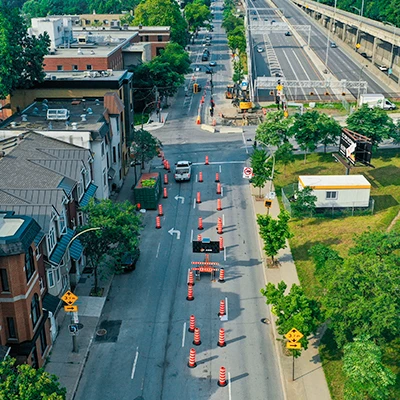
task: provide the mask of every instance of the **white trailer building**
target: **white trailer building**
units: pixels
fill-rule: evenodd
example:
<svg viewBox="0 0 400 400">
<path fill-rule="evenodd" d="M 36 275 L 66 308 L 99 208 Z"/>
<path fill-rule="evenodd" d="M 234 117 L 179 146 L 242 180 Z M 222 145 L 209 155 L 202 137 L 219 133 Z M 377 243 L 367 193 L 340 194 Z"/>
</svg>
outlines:
<svg viewBox="0 0 400 400">
<path fill-rule="evenodd" d="M 333 207 L 337 208 L 358 207 L 368 207 L 370 198 L 371 185 L 363 175 L 304 175 L 299 177 L 298 188 L 301 190 L 308 186 L 312 188 L 313 194 L 317 197 L 316 206 L 318 208 L 328 208 Z"/>
</svg>

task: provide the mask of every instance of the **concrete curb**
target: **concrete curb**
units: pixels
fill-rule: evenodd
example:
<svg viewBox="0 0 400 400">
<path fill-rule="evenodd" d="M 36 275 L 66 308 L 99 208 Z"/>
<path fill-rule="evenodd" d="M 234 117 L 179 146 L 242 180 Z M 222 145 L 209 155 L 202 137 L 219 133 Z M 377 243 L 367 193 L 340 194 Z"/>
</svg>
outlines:
<svg viewBox="0 0 400 400">
<path fill-rule="evenodd" d="M 211 133 L 215 133 L 216 129 L 215 131 L 215 128 L 209 125 L 203 124 L 201 124 L 201 129 L 207 131 Z"/>
<path fill-rule="evenodd" d="M 219 130 L 220 133 L 243 133 L 243 128 L 235 127 L 221 127 Z"/>
</svg>

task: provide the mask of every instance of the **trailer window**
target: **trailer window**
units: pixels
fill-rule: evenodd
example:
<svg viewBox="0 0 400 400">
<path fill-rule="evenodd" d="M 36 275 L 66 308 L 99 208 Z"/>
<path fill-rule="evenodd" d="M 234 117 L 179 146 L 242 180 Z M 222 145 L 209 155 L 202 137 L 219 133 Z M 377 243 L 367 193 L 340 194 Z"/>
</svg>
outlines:
<svg viewBox="0 0 400 400">
<path fill-rule="evenodd" d="M 326 199 L 330 199 L 331 200 L 335 199 L 336 200 L 338 196 L 338 192 L 336 191 L 327 191 L 326 194 Z"/>
</svg>

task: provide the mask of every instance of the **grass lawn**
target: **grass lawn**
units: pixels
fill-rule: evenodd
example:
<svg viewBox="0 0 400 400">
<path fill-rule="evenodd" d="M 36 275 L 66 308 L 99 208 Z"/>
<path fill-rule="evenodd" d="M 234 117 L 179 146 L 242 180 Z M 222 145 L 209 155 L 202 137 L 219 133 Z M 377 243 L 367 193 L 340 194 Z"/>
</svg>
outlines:
<svg viewBox="0 0 400 400">
<path fill-rule="evenodd" d="M 388 150 L 381 150 L 373 155 L 372 163 L 376 168 L 362 167 L 353 168 L 350 174 L 363 174 L 371 184 L 371 195 L 375 201 L 375 210 L 373 215 L 368 215 L 344 217 L 330 219 L 326 218 L 309 218 L 301 220 L 293 219 L 290 223 L 294 236 L 290 241 L 291 248 L 296 265 L 300 281 L 306 293 L 317 299 L 321 293 L 321 286 L 314 276 L 315 268 L 308 254 L 310 247 L 318 243 L 329 245 L 345 257 L 352 244 L 354 235 L 360 234 L 370 228 L 374 230 L 386 230 L 400 210 L 400 152 L 397 148 Z M 297 181 L 298 175 L 341 175 L 345 173 L 344 167 L 335 161 L 331 154 L 312 154 L 307 156 L 307 163 L 303 162 L 303 156 L 296 156 L 296 161 L 283 172 L 283 167 L 277 169 L 282 173 L 275 176 L 274 181 L 276 192 L 280 197 L 281 188 L 289 184 Z M 334 400 L 343 399 L 343 380 L 340 356 L 335 349 L 330 349 L 329 334 L 321 348 L 321 355 L 324 361 L 324 371 Z M 384 350 L 385 360 L 400 377 L 400 367 L 395 363 L 400 357 L 400 343 Z M 398 379 L 395 398 L 400 400 L 400 379 Z M 399 219 L 392 229 L 400 232 L 400 221 Z"/>
</svg>

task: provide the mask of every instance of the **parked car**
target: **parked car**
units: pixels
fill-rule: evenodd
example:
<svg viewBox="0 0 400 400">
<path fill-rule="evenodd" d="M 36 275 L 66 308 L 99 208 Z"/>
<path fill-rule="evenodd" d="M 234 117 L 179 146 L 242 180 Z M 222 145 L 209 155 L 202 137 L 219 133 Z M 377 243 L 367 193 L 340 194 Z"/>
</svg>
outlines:
<svg viewBox="0 0 400 400">
<path fill-rule="evenodd" d="M 336 43 L 332 41 L 331 43 L 330 41 L 330 47 L 332 48 L 336 48 L 337 47 Z"/>
<path fill-rule="evenodd" d="M 285 36 L 291 36 L 292 35 L 290 31 L 287 31 L 285 34 Z"/>
<path fill-rule="evenodd" d="M 209 64 L 210 67 L 214 67 L 217 66 L 217 62 L 215 61 L 211 61 Z"/>
<path fill-rule="evenodd" d="M 368 59 L 372 57 L 370 56 L 366 53 L 365 52 L 361 52 L 360 55 L 365 58 Z"/>
<path fill-rule="evenodd" d="M 260 46 L 257 46 L 257 51 L 258 53 L 262 53 L 264 50 L 264 48 Z"/>
<path fill-rule="evenodd" d="M 381 71 L 385 72 L 388 71 L 389 68 L 385 65 L 378 65 L 378 67 Z"/>
<path fill-rule="evenodd" d="M 137 248 L 133 250 L 124 254 L 121 259 L 120 270 L 121 273 L 127 272 L 134 271 L 136 267 L 136 264 L 140 256 L 140 250 L 141 249 Z M 119 268 L 116 268 L 116 271 L 119 272 Z"/>
</svg>

